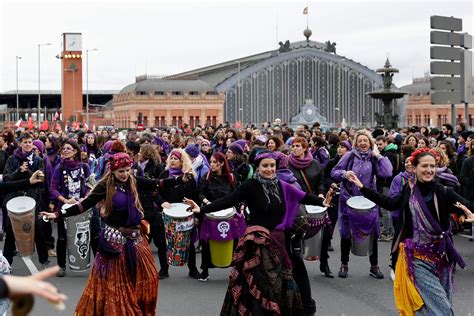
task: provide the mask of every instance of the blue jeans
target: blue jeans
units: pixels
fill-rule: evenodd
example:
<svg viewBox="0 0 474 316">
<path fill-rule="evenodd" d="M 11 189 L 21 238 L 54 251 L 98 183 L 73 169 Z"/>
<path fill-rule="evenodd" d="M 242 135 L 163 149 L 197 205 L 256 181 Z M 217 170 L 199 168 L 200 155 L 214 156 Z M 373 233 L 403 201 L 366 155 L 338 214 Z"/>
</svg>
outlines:
<svg viewBox="0 0 474 316">
<path fill-rule="evenodd" d="M 451 273 L 448 268 L 445 268 L 441 276 L 438 275 L 437 268 L 435 264 L 415 258 L 413 262 L 415 278 L 415 284 L 425 304 L 420 310 L 416 312 L 416 315 L 453 315 L 452 306 L 452 290 Z"/>
</svg>

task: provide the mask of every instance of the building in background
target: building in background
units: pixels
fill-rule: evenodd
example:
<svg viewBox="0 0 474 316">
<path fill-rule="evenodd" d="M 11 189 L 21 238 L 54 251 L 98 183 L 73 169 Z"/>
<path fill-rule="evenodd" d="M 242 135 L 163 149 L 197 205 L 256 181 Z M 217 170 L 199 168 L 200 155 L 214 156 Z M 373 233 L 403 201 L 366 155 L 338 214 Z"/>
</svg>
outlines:
<svg viewBox="0 0 474 316">
<path fill-rule="evenodd" d="M 402 122 L 401 126 L 410 126 L 414 125 L 419 126 L 436 126 L 440 127 L 442 124 L 451 123 L 451 105 L 435 105 L 431 104 L 430 75 L 426 75 L 422 78 L 414 78 L 412 84 L 407 85 L 400 88 L 402 90 L 410 93 L 404 98 L 403 103 L 404 113 L 405 117 Z M 471 126 L 474 124 L 474 105 L 469 105 L 469 114 L 466 120 L 464 116 L 464 104 L 460 104 L 456 106 L 457 122 L 463 121 Z"/>
<path fill-rule="evenodd" d="M 188 124 L 192 127 L 205 124 L 214 126 L 223 123 L 224 93 L 218 93 L 213 86 L 201 80 L 169 80 L 154 76 L 145 75 L 136 78 L 136 82 L 125 87 L 113 98 L 114 126 L 121 128 L 133 128 L 142 123 L 144 127 L 177 126 Z"/>
</svg>

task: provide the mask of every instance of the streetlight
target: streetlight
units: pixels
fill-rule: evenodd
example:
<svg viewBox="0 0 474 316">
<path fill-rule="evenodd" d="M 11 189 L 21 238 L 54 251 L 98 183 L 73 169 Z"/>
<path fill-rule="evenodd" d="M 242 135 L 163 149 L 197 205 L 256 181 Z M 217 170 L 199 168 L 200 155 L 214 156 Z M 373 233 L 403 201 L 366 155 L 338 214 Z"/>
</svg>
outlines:
<svg viewBox="0 0 474 316">
<path fill-rule="evenodd" d="M 64 69 L 64 71 L 68 72 L 72 72 L 73 86 L 73 91 L 72 95 L 73 103 L 72 101 L 73 109 L 73 122 L 76 122 L 75 103 L 75 72 L 77 72 L 78 68 L 74 65 L 76 64 L 72 64 L 70 69 Z"/>
<path fill-rule="evenodd" d="M 90 125 L 89 118 L 89 89 L 88 85 L 89 81 L 89 70 L 88 66 L 89 58 L 89 51 L 96 51 L 99 49 L 87 49 L 86 52 L 86 69 L 87 73 L 86 80 L 86 119 L 88 127 Z"/>
<path fill-rule="evenodd" d="M 23 58 L 19 56 L 16 56 L 16 121 L 20 120 L 19 119 L 19 98 L 18 81 L 18 60 Z"/>
<path fill-rule="evenodd" d="M 41 46 L 49 46 L 52 44 L 50 43 L 46 43 L 42 44 L 38 44 L 38 119 L 37 117 L 38 124 L 38 128 L 40 125 L 40 118 L 41 100 L 41 93 L 40 86 L 41 81 L 40 72 L 41 54 Z"/>
</svg>

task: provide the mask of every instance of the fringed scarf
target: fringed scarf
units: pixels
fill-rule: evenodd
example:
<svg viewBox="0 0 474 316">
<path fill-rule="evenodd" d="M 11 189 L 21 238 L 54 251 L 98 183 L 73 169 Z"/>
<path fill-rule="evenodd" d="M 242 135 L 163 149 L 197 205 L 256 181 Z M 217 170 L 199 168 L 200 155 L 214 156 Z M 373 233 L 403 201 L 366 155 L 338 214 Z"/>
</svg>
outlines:
<svg viewBox="0 0 474 316">
<path fill-rule="evenodd" d="M 281 203 L 280 191 L 278 183 L 278 179 L 276 175 L 275 175 L 270 179 L 266 179 L 260 176 L 259 172 L 255 173 L 254 178 L 261 184 L 268 202 L 269 204 L 271 203 L 270 196 L 272 196 L 276 198 Z"/>
</svg>

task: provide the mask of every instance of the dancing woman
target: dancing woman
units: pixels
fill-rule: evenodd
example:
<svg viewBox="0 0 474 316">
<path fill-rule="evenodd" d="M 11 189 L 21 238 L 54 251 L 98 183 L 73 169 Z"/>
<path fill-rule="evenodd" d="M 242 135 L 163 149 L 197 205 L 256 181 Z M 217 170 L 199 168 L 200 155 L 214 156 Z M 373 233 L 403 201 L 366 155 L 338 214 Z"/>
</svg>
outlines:
<svg viewBox="0 0 474 316">
<path fill-rule="evenodd" d="M 139 198 L 138 191 L 146 190 L 161 189 L 166 186 L 173 186 L 182 181 L 182 178 L 161 180 L 151 180 L 139 177 L 134 177 L 131 171 L 132 160 L 126 153 L 119 153 L 109 157 L 109 171 L 97 185 L 87 198 L 66 209 L 64 216 L 74 216 L 90 208 L 99 202 L 105 199 L 105 219 L 106 225 L 101 233 L 99 247 L 92 271 L 82 295 L 76 308 L 75 315 L 155 315 L 158 296 L 158 275 L 150 248 L 147 241 L 143 236 L 146 232 L 145 226 L 141 221 L 143 217 L 143 211 Z M 52 213 L 41 213 L 51 219 L 57 218 L 57 214 Z"/>
<path fill-rule="evenodd" d="M 443 186 L 435 177 L 436 173 L 436 161 L 433 153 L 422 149 L 414 152 L 412 156 L 415 169 L 415 179 L 404 186 L 402 191 L 397 197 L 387 197 L 365 186 L 354 173 L 347 177 L 360 191 L 363 195 L 376 203 L 389 210 L 401 209 L 400 230 L 393 251 L 399 250 L 394 283 L 395 301 L 398 310 L 403 315 L 452 315 L 452 274 L 457 263 L 463 269 L 465 263 L 453 244 L 449 214 L 453 204 L 465 213 L 468 222 L 474 222 L 474 216 L 471 211 L 474 206 L 460 196 L 451 188 Z"/>
<path fill-rule="evenodd" d="M 258 167 L 258 171 L 253 178 L 246 181 L 230 194 L 200 208 L 195 202 L 188 200 L 194 211 L 205 213 L 218 211 L 245 202 L 249 209 L 248 227 L 245 234 L 240 240 L 235 250 L 229 286 L 222 310 L 220 315 L 234 315 L 251 313 L 257 315 L 313 315 L 316 311 L 316 306 L 314 300 L 302 301 L 302 297 L 307 297 L 300 292 L 310 291 L 308 278 L 307 274 L 301 274 L 303 262 L 301 257 L 290 254 L 290 231 L 295 219 L 299 204 L 318 205 L 328 206 L 331 198 L 324 199 L 315 195 L 303 192 L 292 185 L 279 180 L 276 175 L 276 160 L 275 153 L 264 153 L 256 156 L 255 163 Z"/>
</svg>

